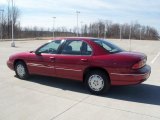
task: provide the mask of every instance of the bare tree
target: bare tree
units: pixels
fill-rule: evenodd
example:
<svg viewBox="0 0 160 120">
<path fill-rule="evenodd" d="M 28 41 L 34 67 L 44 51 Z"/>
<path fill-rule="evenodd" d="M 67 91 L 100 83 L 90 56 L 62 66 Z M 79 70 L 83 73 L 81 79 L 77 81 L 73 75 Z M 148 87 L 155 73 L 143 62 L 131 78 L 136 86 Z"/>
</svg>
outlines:
<svg viewBox="0 0 160 120">
<path fill-rule="evenodd" d="M 133 39 L 150 40 L 158 40 L 160 38 L 159 35 L 158 31 L 155 28 L 147 26 L 140 25 L 138 22 L 132 23 L 132 25 L 126 23 L 124 24 L 113 23 L 110 21 L 106 20 L 105 22 L 101 21 L 95 22 L 88 25 L 86 24 L 84 25 L 82 31 L 83 29 L 84 36 L 88 36 L 97 37 L 99 33 L 100 38 L 101 37 L 103 37 L 104 33 L 105 32 L 106 32 L 107 39 L 108 38 L 120 38 L 120 26 L 121 28 L 121 38 L 124 39 L 128 39 L 129 37 L 130 31 L 130 27 L 131 29 L 132 35 L 130 36 L 132 40 Z M 105 27 L 105 25 L 107 30 L 105 31 Z"/>
</svg>

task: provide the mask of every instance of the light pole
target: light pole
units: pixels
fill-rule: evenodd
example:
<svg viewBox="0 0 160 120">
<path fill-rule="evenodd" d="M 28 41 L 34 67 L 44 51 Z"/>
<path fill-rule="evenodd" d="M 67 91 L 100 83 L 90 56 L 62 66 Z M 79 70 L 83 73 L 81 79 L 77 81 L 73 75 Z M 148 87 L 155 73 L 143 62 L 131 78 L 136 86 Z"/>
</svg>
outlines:
<svg viewBox="0 0 160 120">
<path fill-rule="evenodd" d="M 53 39 L 55 37 L 54 33 L 55 29 L 55 21 L 56 17 L 53 17 Z"/>
<path fill-rule="evenodd" d="M 82 30 L 83 25 L 83 21 L 81 21 L 81 36 L 84 36 L 82 35 L 83 33 L 83 28 Z"/>
<path fill-rule="evenodd" d="M 100 36 L 100 26 L 98 22 L 98 39 Z"/>
<path fill-rule="evenodd" d="M 120 26 L 120 40 L 122 40 L 122 26 L 120 24 L 119 28 Z"/>
<path fill-rule="evenodd" d="M 140 41 L 141 39 L 141 35 L 142 29 L 140 27 Z"/>
<path fill-rule="evenodd" d="M 77 15 L 77 38 L 79 33 L 78 20 L 78 16 L 80 13 L 80 11 L 76 11 Z"/>
<path fill-rule="evenodd" d="M 13 5 L 13 0 L 12 0 L 12 40 L 11 47 L 15 47 L 14 37 L 14 33 L 13 20 L 14 15 L 13 14 L 14 14 Z"/>
<path fill-rule="evenodd" d="M 1 9 L 0 12 L 1 10 L 1 41 L 3 38 L 3 14 L 4 10 Z"/>
<path fill-rule="evenodd" d="M 130 52 L 131 50 L 131 34 L 132 30 L 131 32 L 132 26 L 130 24 L 130 30 L 129 35 L 130 47 Z"/>
<path fill-rule="evenodd" d="M 104 40 L 106 38 L 106 34 L 107 28 L 106 22 L 105 24 L 104 35 Z"/>
</svg>

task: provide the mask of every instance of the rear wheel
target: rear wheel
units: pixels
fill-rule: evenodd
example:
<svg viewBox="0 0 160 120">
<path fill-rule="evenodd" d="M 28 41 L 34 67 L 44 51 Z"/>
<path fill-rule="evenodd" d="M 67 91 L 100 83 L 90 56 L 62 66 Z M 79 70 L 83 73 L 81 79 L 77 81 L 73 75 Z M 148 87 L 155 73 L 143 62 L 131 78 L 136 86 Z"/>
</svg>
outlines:
<svg viewBox="0 0 160 120">
<path fill-rule="evenodd" d="M 23 79 L 27 79 L 29 76 L 28 70 L 24 62 L 20 61 L 18 61 L 15 65 L 15 71 L 18 78 Z"/>
<path fill-rule="evenodd" d="M 106 93 L 109 89 L 110 88 L 110 84 L 109 79 L 105 72 L 98 70 L 94 70 L 96 71 L 92 71 L 86 75 L 85 82 L 87 87 L 92 94 L 97 94 L 97 95 Z"/>
</svg>

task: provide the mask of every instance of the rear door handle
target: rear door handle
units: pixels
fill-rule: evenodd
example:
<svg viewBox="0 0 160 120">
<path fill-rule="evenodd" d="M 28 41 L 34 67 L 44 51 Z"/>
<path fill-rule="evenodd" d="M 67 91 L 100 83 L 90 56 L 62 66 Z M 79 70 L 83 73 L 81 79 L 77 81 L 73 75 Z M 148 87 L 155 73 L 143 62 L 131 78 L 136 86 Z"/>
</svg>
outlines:
<svg viewBox="0 0 160 120">
<path fill-rule="evenodd" d="M 55 61 L 55 57 L 50 57 L 51 62 L 54 62 Z"/>
<path fill-rule="evenodd" d="M 88 62 L 88 59 L 81 59 L 82 62 Z"/>
</svg>

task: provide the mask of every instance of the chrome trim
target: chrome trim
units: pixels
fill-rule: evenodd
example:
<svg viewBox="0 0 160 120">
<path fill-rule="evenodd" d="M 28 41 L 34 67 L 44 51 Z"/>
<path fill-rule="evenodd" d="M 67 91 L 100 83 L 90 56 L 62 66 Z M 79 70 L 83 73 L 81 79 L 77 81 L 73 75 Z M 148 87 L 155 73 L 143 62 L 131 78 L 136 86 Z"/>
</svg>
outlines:
<svg viewBox="0 0 160 120">
<path fill-rule="evenodd" d="M 126 76 L 144 76 L 150 73 L 138 74 L 127 74 L 115 73 L 111 73 L 111 75 L 115 75 Z"/>
<path fill-rule="evenodd" d="M 61 68 L 54 68 L 57 69 L 61 70 L 72 71 L 81 72 L 82 70 L 69 69 Z"/>
<path fill-rule="evenodd" d="M 53 66 L 46 66 L 41 64 L 31 63 L 27 63 L 28 66 L 37 67 L 48 68 L 53 69 L 55 67 Z"/>
</svg>

